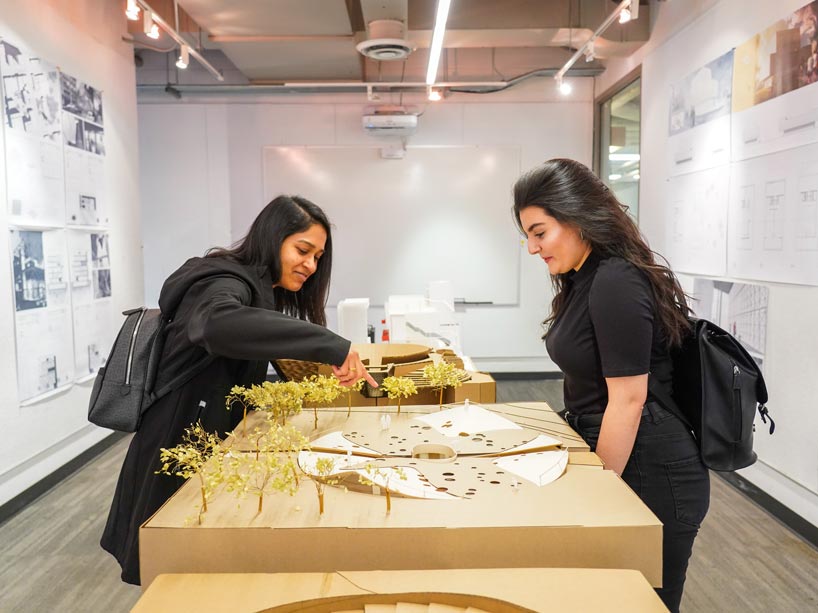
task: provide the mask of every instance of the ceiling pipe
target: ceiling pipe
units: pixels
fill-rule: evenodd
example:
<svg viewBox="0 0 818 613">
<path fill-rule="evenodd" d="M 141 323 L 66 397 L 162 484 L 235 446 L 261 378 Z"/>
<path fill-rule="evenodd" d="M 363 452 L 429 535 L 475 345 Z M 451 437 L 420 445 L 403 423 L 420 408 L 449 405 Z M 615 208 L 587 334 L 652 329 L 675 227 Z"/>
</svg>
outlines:
<svg viewBox="0 0 818 613">
<path fill-rule="evenodd" d="M 268 93 L 305 93 L 332 92 L 339 93 L 358 92 L 367 93 L 371 91 L 387 92 L 396 90 L 425 92 L 427 88 L 425 82 L 382 82 L 342 81 L 328 82 L 324 81 L 312 82 L 273 82 L 255 81 L 249 84 L 225 85 L 191 85 L 180 84 L 174 85 L 178 91 L 188 94 L 245 94 Z M 514 86 L 533 77 L 553 77 L 559 71 L 555 68 L 537 70 L 523 74 L 506 81 L 449 81 L 436 83 L 434 87 L 460 93 L 495 93 Z M 591 77 L 600 74 L 604 69 L 597 67 L 574 68 L 570 74 L 579 77 Z M 163 91 L 165 85 L 137 85 L 139 91 Z"/>
</svg>

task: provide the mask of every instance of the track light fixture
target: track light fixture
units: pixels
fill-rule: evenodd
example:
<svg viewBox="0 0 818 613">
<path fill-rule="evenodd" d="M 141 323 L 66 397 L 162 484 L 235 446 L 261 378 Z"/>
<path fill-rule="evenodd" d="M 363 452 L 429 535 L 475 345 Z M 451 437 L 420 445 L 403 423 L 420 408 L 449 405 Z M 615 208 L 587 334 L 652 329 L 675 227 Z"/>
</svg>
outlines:
<svg viewBox="0 0 818 613">
<path fill-rule="evenodd" d="M 603 22 L 592 35 L 571 57 L 559 71 L 554 75 L 560 92 L 566 95 L 571 91 L 570 85 L 564 82 L 563 78 L 569 70 L 580 57 L 585 56 L 586 61 L 592 61 L 595 57 L 595 40 L 613 23 L 618 19 L 623 22 L 638 18 L 639 6 L 639 0 L 622 0 L 615 9 Z M 627 19 L 621 17 L 627 10 Z"/>
<path fill-rule="evenodd" d="M 183 44 L 180 48 L 180 54 L 176 62 L 176 66 L 181 69 L 187 69 L 189 62 L 189 47 Z"/>
<path fill-rule="evenodd" d="M 149 37 L 153 39 L 159 39 L 159 29 L 157 25 L 153 19 L 153 13 L 149 10 L 144 10 L 143 26 L 143 30 L 145 34 Z"/>
<path fill-rule="evenodd" d="M 135 0 L 127 0 L 126 9 L 126 15 L 127 19 L 133 21 L 137 21 L 139 17 L 140 8 Z"/>
<path fill-rule="evenodd" d="M 439 101 L 443 98 L 439 89 L 433 89 L 430 85 L 427 89 L 427 96 L 428 100 L 434 102 Z"/>
<path fill-rule="evenodd" d="M 631 21 L 632 16 L 630 8 L 625 8 L 620 12 L 619 17 L 619 24 L 623 24 Z"/>
<path fill-rule="evenodd" d="M 127 18 L 131 20 L 137 20 L 140 10 L 143 12 L 143 32 L 150 38 L 157 39 L 160 35 L 160 28 L 179 45 L 180 52 L 176 64 L 180 68 L 186 68 L 189 64 L 189 59 L 191 55 L 220 82 L 224 80 L 223 75 L 195 49 L 190 47 L 186 39 L 162 18 L 161 14 L 155 12 L 147 0 L 127 0 L 125 13 Z"/>
<path fill-rule="evenodd" d="M 595 44 L 593 38 L 586 44 L 585 57 L 585 62 L 591 62 L 595 60 Z"/>
</svg>

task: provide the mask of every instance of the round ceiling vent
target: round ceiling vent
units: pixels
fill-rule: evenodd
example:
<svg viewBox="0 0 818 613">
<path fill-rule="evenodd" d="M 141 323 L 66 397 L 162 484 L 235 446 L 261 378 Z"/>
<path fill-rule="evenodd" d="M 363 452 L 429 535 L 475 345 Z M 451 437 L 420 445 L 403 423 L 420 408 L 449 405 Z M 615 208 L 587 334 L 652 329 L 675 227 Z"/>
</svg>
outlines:
<svg viewBox="0 0 818 613">
<path fill-rule="evenodd" d="M 368 39 L 356 45 L 356 49 L 362 54 L 377 61 L 388 61 L 405 59 L 414 50 L 404 38 L 404 27 L 402 22 L 398 20 L 376 20 L 369 23 L 368 31 L 369 35 Z"/>
</svg>

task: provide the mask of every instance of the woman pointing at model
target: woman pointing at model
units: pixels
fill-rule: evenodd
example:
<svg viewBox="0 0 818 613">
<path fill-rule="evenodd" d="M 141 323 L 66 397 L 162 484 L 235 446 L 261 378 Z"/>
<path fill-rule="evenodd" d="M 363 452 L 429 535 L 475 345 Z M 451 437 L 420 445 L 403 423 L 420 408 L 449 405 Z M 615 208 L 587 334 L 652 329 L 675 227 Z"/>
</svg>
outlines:
<svg viewBox="0 0 818 613">
<path fill-rule="evenodd" d="M 159 388 L 196 364 L 206 365 L 191 380 L 152 404 L 132 440 L 122 468 L 101 545 L 119 560 L 123 581 L 139 584 L 139 527 L 183 484 L 180 478 L 156 474 L 160 467 L 159 450 L 179 444 L 185 429 L 199 420 L 207 432 L 231 432 L 242 418 L 241 413 L 225 411 L 225 399 L 233 385 L 248 386 L 264 382 L 270 360 L 294 359 L 328 363 L 342 384 L 350 386 L 363 377 L 376 386 L 348 341 L 326 329 L 325 308 L 329 290 L 332 255 L 331 225 L 323 211 L 310 201 L 296 196 L 278 196 L 262 210 L 252 224 L 247 236 L 232 248 L 211 250 L 205 257 L 190 259 L 165 281 L 158 301 L 164 316 L 171 317 L 155 384 Z"/>
</svg>

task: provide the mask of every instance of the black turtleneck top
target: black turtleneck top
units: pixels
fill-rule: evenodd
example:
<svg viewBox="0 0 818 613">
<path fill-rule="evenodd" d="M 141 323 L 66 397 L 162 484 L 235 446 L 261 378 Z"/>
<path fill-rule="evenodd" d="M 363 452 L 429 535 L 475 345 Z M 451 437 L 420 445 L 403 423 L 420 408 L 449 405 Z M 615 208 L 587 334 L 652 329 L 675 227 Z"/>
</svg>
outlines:
<svg viewBox="0 0 818 613">
<path fill-rule="evenodd" d="M 602 258 L 592 251 L 579 270 L 567 273 L 563 291 L 566 298 L 560 313 L 546 334 L 546 347 L 551 358 L 564 373 L 564 396 L 566 409 L 575 414 L 603 413 L 608 401 L 606 378 L 622 377 L 653 373 L 653 377 L 671 393 L 672 366 L 665 337 L 655 310 L 653 291 L 647 276 L 635 266 L 620 257 Z"/>
</svg>

